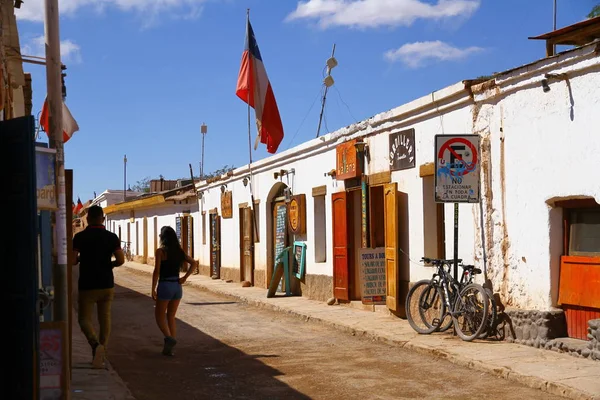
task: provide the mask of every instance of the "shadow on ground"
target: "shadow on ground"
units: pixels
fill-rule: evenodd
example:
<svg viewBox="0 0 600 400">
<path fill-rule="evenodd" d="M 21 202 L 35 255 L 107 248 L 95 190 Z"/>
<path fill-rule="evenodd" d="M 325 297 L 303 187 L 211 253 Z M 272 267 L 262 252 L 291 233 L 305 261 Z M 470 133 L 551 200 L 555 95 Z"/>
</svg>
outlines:
<svg viewBox="0 0 600 400">
<path fill-rule="evenodd" d="M 295 390 L 277 379 L 281 372 L 264 364 L 260 359 L 278 357 L 278 354 L 247 354 L 210 336 L 178 319 L 178 343 L 175 357 L 166 357 L 161 354 L 162 344 L 162 336 L 154 321 L 154 303 L 149 297 L 121 286 L 115 286 L 115 301 L 113 305 L 113 323 L 109 349 L 109 360 L 122 379 L 126 382 L 136 398 L 141 400 L 166 399 L 222 399 L 226 398 L 241 399 L 309 399 L 309 397 Z M 195 305 L 235 304 L 235 302 L 204 302 L 187 304 Z"/>
</svg>

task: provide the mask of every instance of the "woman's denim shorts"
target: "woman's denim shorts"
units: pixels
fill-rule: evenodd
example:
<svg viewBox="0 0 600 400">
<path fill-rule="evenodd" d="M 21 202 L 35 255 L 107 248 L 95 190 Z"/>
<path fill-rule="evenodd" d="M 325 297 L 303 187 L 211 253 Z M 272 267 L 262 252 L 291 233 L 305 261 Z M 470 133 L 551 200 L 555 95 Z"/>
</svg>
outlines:
<svg viewBox="0 0 600 400">
<path fill-rule="evenodd" d="M 158 300 L 164 300 L 168 301 L 173 300 L 181 300 L 183 293 L 181 284 L 177 281 L 173 280 L 174 281 L 168 280 L 161 280 L 158 285 L 157 292 L 157 296 Z"/>
</svg>

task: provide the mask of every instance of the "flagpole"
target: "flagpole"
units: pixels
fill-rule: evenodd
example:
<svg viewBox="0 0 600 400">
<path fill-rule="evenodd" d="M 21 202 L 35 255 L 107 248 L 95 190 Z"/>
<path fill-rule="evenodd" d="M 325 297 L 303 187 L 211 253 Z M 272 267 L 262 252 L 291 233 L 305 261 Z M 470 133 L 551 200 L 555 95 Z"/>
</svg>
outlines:
<svg viewBox="0 0 600 400">
<path fill-rule="evenodd" d="M 258 238 L 258 228 L 256 219 L 255 204 L 252 184 L 253 180 L 252 171 L 252 148 L 251 131 L 251 127 L 250 96 L 255 93 L 251 94 L 248 89 L 247 108 L 247 117 L 248 133 L 249 155 L 249 186 L 251 198 L 251 204 L 253 216 L 252 216 L 254 235 L 254 239 Z M 249 24 L 249 15 L 250 9 L 247 9 L 247 34 L 250 33 L 248 28 Z M 250 40 L 249 36 L 246 40 Z"/>
</svg>

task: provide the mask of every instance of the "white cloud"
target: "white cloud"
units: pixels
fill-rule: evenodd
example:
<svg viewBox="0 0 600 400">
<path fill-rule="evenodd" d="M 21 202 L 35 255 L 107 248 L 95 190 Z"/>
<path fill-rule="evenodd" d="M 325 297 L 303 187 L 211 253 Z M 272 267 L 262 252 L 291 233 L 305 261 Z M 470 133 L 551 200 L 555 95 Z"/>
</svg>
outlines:
<svg viewBox="0 0 600 400">
<path fill-rule="evenodd" d="M 469 17 L 477 10 L 480 4 L 480 0 L 438 0 L 435 4 L 421 0 L 309 0 L 298 2 L 296 10 L 289 14 L 285 20 L 311 19 L 316 20 L 323 29 L 333 26 L 345 26 L 363 28 L 372 28 L 382 26 L 410 26 L 416 19 L 429 19 L 436 20 L 455 17 Z"/>
<path fill-rule="evenodd" d="M 59 3 L 59 12 L 63 15 L 75 15 L 79 9 L 87 8 L 91 8 L 100 13 L 108 7 L 113 7 L 125 12 L 133 12 L 138 14 L 145 19 L 145 25 L 151 24 L 160 15 L 168 14 L 180 17 L 196 18 L 201 14 L 202 4 L 208 0 L 61 0 Z M 19 20 L 38 22 L 44 22 L 44 0 L 30 0 L 22 4 L 20 9 L 15 9 L 15 13 Z"/>
<path fill-rule="evenodd" d="M 77 64 L 82 62 L 81 49 L 79 45 L 72 41 L 67 39 L 60 42 L 61 58 L 62 63 L 70 63 Z M 22 54 L 25 55 L 41 57 L 45 57 L 45 36 L 39 36 L 29 40 L 27 43 L 22 46 Z"/>
<path fill-rule="evenodd" d="M 474 53 L 482 51 L 482 48 L 473 46 L 461 49 L 440 41 L 428 41 L 426 42 L 418 42 L 405 44 L 396 50 L 389 50 L 383 55 L 387 60 L 393 62 L 399 61 L 411 68 L 417 68 L 424 65 L 429 61 L 437 62 L 438 61 L 450 61 L 463 59 Z"/>
</svg>

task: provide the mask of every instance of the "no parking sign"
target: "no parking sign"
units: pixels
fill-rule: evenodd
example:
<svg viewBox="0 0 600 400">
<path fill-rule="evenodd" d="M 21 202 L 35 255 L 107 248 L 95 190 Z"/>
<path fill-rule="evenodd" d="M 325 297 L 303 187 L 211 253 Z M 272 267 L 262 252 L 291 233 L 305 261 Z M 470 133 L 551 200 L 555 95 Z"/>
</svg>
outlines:
<svg viewBox="0 0 600 400">
<path fill-rule="evenodd" d="M 435 201 L 445 203 L 478 203 L 480 199 L 480 135 L 435 135 Z"/>
</svg>

